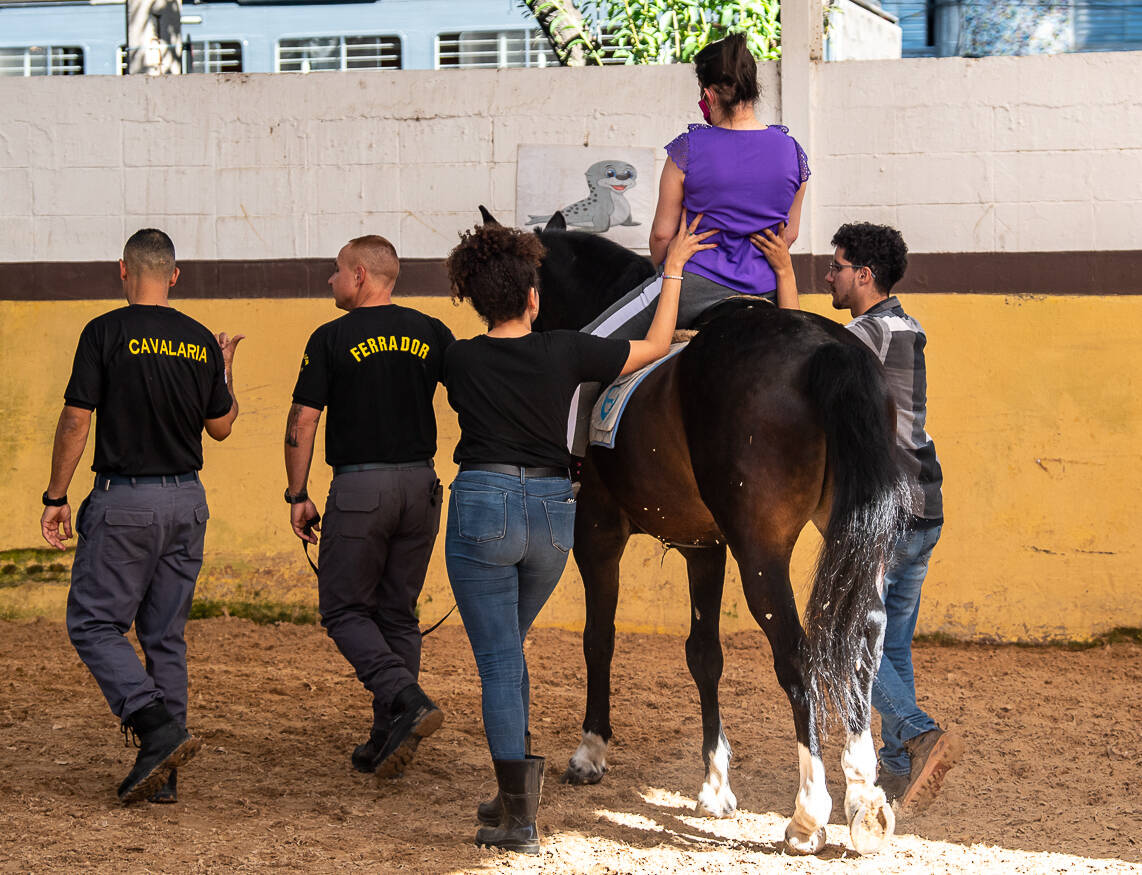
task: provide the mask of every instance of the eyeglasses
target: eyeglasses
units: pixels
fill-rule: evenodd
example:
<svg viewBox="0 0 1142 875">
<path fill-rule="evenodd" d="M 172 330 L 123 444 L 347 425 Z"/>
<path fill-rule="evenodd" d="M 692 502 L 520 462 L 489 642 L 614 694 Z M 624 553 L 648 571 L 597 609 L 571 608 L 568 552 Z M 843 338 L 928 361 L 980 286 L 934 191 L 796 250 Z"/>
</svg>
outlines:
<svg viewBox="0 0 1142 875">
<path fill-rule="evenodd" d="M 840 264 L 834 261 L 831 261 L 828 266 L 827 273 L 838 273 L 845 269 L 851 269 L 858 270 L 862 268 L 868 268 L 874 279 L 876 275 L 872 268 L 867 265 L 849 264 Z"/>
</svg>

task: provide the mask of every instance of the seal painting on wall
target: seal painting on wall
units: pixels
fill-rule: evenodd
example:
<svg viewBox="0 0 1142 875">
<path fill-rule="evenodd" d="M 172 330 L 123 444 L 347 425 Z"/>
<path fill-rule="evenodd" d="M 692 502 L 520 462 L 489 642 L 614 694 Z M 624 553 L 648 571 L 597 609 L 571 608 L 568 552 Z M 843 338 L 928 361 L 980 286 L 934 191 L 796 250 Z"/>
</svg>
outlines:
<svg viewBox="0 0 1142 875">
<path fill-rule="evenodd" d="M 517 225 L 524 227 L 542 227 L 556 210 L 563 213 L 569 229 L 601 234 L 624 246 L 646 251 L 654 205 L 654 152 L 652 148 L 520 145 L 518 150 L 516 213 Z"/>
</svg>

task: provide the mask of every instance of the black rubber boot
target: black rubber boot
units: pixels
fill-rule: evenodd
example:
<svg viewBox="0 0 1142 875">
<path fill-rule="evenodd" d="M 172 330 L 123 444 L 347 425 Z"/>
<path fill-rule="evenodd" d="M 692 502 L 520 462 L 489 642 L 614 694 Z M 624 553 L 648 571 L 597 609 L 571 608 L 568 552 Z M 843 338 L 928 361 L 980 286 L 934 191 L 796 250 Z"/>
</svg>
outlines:
<svg viewBox="0 0 1142 875">
<path fill-rule="evenodd" d="M 475 840 L 476 844 L 483 847 L 494 847 L 519 853 L 538 854 L 540 849 L 536 818 L 540 801 L 545 761 L 542 757 L 531 756 L 521 760 L 501 760 L 493 762 L 504 810 L 502 821 L 499 826 L 479 828 Z"/>
<path fill-rule="evenodd" d="M 351 756 L 351 761 L 354 769 L 363 773 L 374 773 L 381 751 L 384 747 L 389 734 L 389 724 L 390 716 L 389 711 L 385 709 L 374 699 L 373 705 L 374 719 L 368 740 L 355 748 Z"/>
<path fill-rule="evenodd" d="M 393 702 L 391 719 L 388 725 L 388 736 L 376 759 L 375 772 L 379 778 L 398 777 L 410 763 L 421 740 L 435 732 L 442 724 L 444 716 L 442 711 L 432 702 L 418 685 L 412 684 L 400 691 Z"/>
<path fill-rule="evenodd" d="M 170 714 L 161 701 L 155 701 L 131 715 L 124 723 L 125 732 L 131 730 L 139 740 L 139 751 L 133 768 L 117 791 L 121 802 L 128 803 L 147 799 L 162 787 L 172 770 L 188 762 L 201 746 L 201 741 L 191 736 Z"/>
<path fill-rule="evenodd" d="M 172 804 L 177 802 L 177 769 L 172 769 L 165 783 L 153 794 L 148 798 L 148 802 L 156 804 Z"/>
<path fill-rule="evenodd" d="M 499 826 L 503 816 L 503 804 L 499 792 L 490 800 L 478 804 L 477 813 L 477 819 L 479 823 L 490 826 Z M 525 757 L 530 757 L 532 753 L 530 732 L 525 732 Z"/>
</svg>

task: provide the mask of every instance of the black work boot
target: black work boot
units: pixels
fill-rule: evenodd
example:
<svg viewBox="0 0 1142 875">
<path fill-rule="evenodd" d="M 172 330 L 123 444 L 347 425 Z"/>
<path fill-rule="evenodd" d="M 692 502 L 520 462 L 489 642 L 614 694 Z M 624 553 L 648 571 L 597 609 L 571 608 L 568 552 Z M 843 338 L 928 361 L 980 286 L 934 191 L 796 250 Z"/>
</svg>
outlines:
<svg viewBox="0 0 1142 875">
<path fill-rule="evenodd" d="M 172 804 L 177 802 L 177 769 L 172 769 L 165 783 L 147 799 L 148 802 L 156 804 Z"/>
<path fill-rule="evenodd" d="M 363 773 L 371 773 L 375 772 L 380 753 L 384 746 L 389 734 L 389 727 L 390 715 L 388 710 L 383 708 L 375 698 L 373 704 L 374 719 L 369 739 L 355 748 L 351 756 L 352 767 L 356 770 Z"/>
<path fill-rule="evenodd" d="M 148 798 L 162 787 L 172 770 L 190 760 L 201 746 L 201 741 L 191 736 L 170 714 L 163 703 L 157 700 L 138 710 L 124 722 L 124 732 L 132 731 L 139 740 L 139 751 L 133 768 L 117 790 L 120 801 L 128 803 Z"/>
<path fill-rule="evenodd" d="M 475 840 L 476 844 L 483 847 L 494 847 L 519 853 L 538 854 L 540 849 L 536 818 L 540 800 L 545 762 L 544 758 L 531 756 L 521 760 L 499 760 L 493 762 L 503 806 L 503 816 L 500 825 L 493 827 L 482 827 L 477 832 Z"/>
<path fill-rule="evenodd" d="M 498 791 L 496 796 L 489 800 L 478 804 L 477 813 L 477 819 L 479 823 L 490 826 L 499 826 L 503 816 L 503 805 L 501 796 Z M 525 732 L 525 757 L 530 757 L 532 753 L 530 732 Z"/>
<path fill-rule="evenodd" d="M 376 759 L 375 771 L 378 777 L 386 778 L 399 776 L 411 761 L 421 739 L 430 736 L 442 725 L 444 714 L 427 696 L 417 684 L 411 684 L 399 692 L 393 702 L 387 737 Z"/>
</svg>

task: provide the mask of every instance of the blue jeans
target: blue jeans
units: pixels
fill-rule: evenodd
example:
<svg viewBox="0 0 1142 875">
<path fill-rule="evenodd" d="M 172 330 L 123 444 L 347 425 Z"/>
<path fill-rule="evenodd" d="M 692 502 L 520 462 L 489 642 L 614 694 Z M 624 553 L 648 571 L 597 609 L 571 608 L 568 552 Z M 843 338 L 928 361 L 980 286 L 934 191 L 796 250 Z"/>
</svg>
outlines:
<svg viewBox="0 0 1142 875">
<path fill-rule="evenodd" d="M 896 543 L 884 583 L 886 622 L 883 655 L 872 689 L 872 703 L 882 718 L 882 746 L 878 754 L 882 768 L 893 773 L 907 775 L 910 771 L 910 760 L 903 743 L 936 727 L 936 723 L 916 704 L 911 645 L 917 621 L 922 587 L 932 552 L 940 536 L 941 526 L 906 532 Z"/>
<path fill-rule="evenodd" d="M 529 681 L 523 646 L 528 630 L 560 579 L 573 543 L 575 504 L 569 479 L 561 478 L 522 479 L 516 476 L 482 471 L 461 471 L 450 487 L 452 494 L 448 509 L 445 552 L 449 580 L 470 642 L 481 679 L 484 728 L 493 760 L 523 759 L 529 707 Z"/>
</svg>

